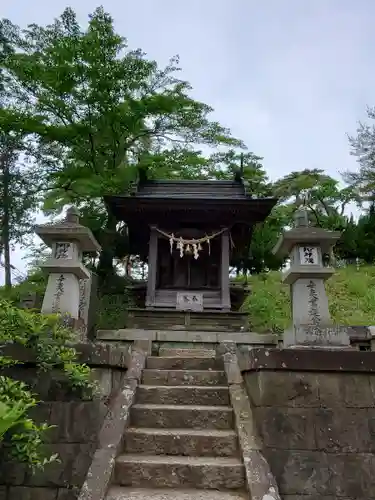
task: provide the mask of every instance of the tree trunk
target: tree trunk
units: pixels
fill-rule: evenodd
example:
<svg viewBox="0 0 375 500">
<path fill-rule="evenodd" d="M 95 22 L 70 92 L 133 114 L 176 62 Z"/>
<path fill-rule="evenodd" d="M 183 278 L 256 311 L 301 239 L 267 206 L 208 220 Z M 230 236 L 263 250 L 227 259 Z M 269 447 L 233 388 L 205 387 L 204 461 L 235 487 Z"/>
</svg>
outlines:
<svg viewBox="0 0 375 500">
<path fill-rule="evenodd" d="M 12 285 L 11 278 L 10 246 L 10 196 L 9 192 L 10 180 L 9 157 L 8 152 L 6 150 L 1 159 L 1 163 L 0 167 L 3 173 L 2 177 L 3 189 L 3 198 L 2 202 L 3 206 L 3 215 L 1 223 L 1 245 L 4 255 L 5 281 L 5 288 L 10 289 Z"/>
<path fill-rule="evenodd" d="M 113 260 L 115 256 L 115 240 L 116 228 L 117 220 L 111 213 L 108 206 L 106 204 L 107 214 L 107 221 L 105 227 L 103 231 L 103 236 L 100 241 L 102 248 L 99 259 L 97 270 L 97 272 L 100 284 L 102 284 L 110 278 L 114 273 Z"/>
</svg>

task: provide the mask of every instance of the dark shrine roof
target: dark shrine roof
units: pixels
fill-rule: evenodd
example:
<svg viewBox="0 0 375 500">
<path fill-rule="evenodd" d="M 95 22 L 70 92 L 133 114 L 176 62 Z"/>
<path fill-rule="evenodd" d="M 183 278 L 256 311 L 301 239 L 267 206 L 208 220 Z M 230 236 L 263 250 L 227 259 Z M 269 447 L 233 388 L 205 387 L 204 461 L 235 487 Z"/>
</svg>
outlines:
<svg viewBox="0 0 375 500">
<path fill-rule="evenodd" d="M 245 189 L 242 183 L 234 181 L 218 180 L 168 180 L 163 181 L 148 181 L 140 185 L 138 190 L 135 196 L 145 198 L 191 199 L 191 198 L 200 199 L 247 199 Z"/>
<path fill-rule="evenodd" d="M 258 198 L 247 193 L 243 183 L 238 181 L 214 180 L 148 180 L 138 184 L 137 190 L 131 194 L 106 196 L 105 199 L 115 216 L 120 220 L 126 220 L 130 213 L 160 212 L 183 211 L 197 211 L 212 210 L 223 213 L 233 211 L 240 212 L 244 215 L 251 211 L 255 218 L 251 222 L 258 222 L 264 220 L 278 200 L 274 198 Z"/>
<path fill-rule="evenodd" d="M 154 225 L 164 228 L 176 226 L 210 228 L 242 226 L 246 233 L 250 230 L 252 225 L 265 220 L 278 200 L 274 198 L 257 198 L 246 192 L 244 184 L 236 180 L 231 181 L 223 180 L 147 180 L 138 184 L 137 190 L 131 194 L 106 196 L 105 201 L 116 218 L 127 223 L 130 240 L 142 246 L 148 244 L 149 226 Z M 233 238 L 237 239 L 236 235 L 239 231 L 234 228 Z"/>
</svg>

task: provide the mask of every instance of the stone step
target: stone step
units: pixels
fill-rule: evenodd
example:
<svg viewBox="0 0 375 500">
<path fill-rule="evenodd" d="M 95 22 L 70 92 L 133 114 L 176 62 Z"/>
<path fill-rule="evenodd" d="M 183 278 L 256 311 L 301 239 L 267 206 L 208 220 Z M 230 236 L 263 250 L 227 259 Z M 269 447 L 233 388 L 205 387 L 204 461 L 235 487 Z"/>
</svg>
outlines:
<svg viewBox="0 0 375 500">
<path fill-rule="evenodd" d="M 169 385 L 178 386 L 191 385 L 205 386 L 226 385 L 227 381 L 226 376 L 224 371 L 204 370 L 158 370 L 144 369 L 143 374 L 142 383 L 146 385 Z"/>
<path fill-rule="evenodd" d="M 191 405 L 202 405 L 217 406 L 215 405 L 225 406 L 230 404 L 229 393 L 228 387 L 214 386 L 166 386 L 144 385 L 139 385 L 136 395 L 136 402 L 143 404 Z"/>
<path fill-rule="evenodd" d="M 112 486 L 107 494 L 106 500 L 248 500 L 250 496 L 245 492 L 239 492 L 207 490 L 200 490 L 192 489 L 188 490 L 176 489 L 149 489 Z"/>
<path fill-rule="evenodd" d="M 123 486 L 173 488 L 196 488 L 220 490 L 245 488 L 245 482 L 244 466 L 239 458 L 206 457 L 167 456 L 121 455 L 116 459 L 115 470 L 115 483 Z"/>
<path fill-rule="evenodd" d="M 130 425 L 133 426 L 151 428 L 171 428 L 220 429 L 233 429 L 234 423 L 233 411 L 231 407 L 227 406 L 204 406 L 182 405 L 135 404 L 131 407 L 130 418 Z"/>
<path fill-rule="evenodd" d="M 194 358 L 213 358 L 216 356 L 216 352 L 214 349 L 190 348 L 159 348 L 159 357 L 171 357 Z"/>
<path fill-rule="evenodd" d="M 193 358 L 171 357 L 161 357 L 151 356 L 147 358 L 146 364 L 146 368 L 150 369 L 173 370 L 223 370 L 223 364 L 222 360 L 213 358 Z"/>
<path fill-rule="evenodd" d="M 206 429 L 202 430 L 190 429 L 171 429 L 149 428 L 127 428 L 125 435 L 125 451 L 128 453 L 138 453 L 162 455 L 203 456 L 225 456 L 229 457 L 238 456 L 239 452 L 236 434 L 234 430 L 214 430 Z"/>
</svg>

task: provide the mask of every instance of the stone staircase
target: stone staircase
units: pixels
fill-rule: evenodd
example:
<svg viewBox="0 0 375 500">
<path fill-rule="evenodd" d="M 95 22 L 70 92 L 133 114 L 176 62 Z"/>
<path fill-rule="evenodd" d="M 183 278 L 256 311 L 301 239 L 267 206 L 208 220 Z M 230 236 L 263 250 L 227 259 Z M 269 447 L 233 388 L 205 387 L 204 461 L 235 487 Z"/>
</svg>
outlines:
<svg viewBox="0 0 375 500">
<path fill-rule="evenodd" d="M 245 486 L 245 473 L 234 428 L 234 417 L 230 402 L 228 388 L 222 362 L 214 358 L 214 351 L 173 349 L 164 349 L 159 351 L 159 357 L 148 357 L 146 367 L 143 373 L 142 385 L 138 388 L 136 402 L 131 408 L 130 427 L 126 429 L 124 439 L 124 453 L 117 458 L 113 483 L 107 495 L 107 500 L 194 500 L 243 500 L 249 498 Z"/>
</svg>

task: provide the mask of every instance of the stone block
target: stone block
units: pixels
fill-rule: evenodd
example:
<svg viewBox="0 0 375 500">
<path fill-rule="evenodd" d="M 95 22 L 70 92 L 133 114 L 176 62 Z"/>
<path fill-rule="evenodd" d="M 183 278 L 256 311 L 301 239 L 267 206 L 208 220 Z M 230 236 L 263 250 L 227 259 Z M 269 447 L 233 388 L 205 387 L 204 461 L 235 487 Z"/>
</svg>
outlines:
<svg viewBox="0 0 375 500">
<path fill-rule="evenodd" d="M 237 345 L 235 342 L 228 340 L 224 340 L 217 345 L 216 350 L 216 356 L 219 358 L 224 357 L 224 356 L 229 354 L 234 355 L 236 355 L 238 351 Z"/>
<path fill-rule="evenodd" d="M 264 452 L 269 463 L 271 470 L 274 475 L 282 497 L 285 495 L 312 495 L 313 499 L 327 496 L 334 495 L 334 489 L 332 483 L 334 475 L 329 466 L 326 453 L 320 451 L 276 450 L 278 449 L 265 448 Z M 341 474 L 338 479 L 342 480 Z"/>
<path fill-rule="evenodd" d="M 218 456 L 229 457 L 238 456 L 239 452 L 236 433 L 232 430 L 212 430 L 180 429 L 153 429 L 131 428 L 126 430 L 125 435 L 125 451 L 130 454 L 141 453 L 148 455 L 173 455 L 209 457 Z"/>
<path fill-rule="evenodd" d="M 270 370 L 279 371 L 310 372 L 346 372 L 371 374 L 375 373 L 375 352 L 364 352 L 351 349 L 313 349 L 309 348 L 301 349 L 279 349 L 253 348 L 246 353 L 242 353 L 239 359 L 241 372 Z"/>
<path fill-rule="evenodd" d="M 208 386 L 223 385 L 227 385 L 227 380 L 224 371 L 212 371 L 206 370 L 198 371 L 162 370 L 152 370 L 148 369 L 143 371 L 142 383 L 148 385 L 170 385 L 174 386 L 181 385 L 181 386 L 188 385 Z"/>
<path fill-rule="evenodd" d="M 88 473 L 79 495 L 79 500 L 104 500 L 106 497 L 106 493 L 112 478 L 115 462 L 116 450 L 112 448 L 106 448 L 108 449 L 101 448 L 96 451 Z"/>
<path fill-rule="evenodd" d="M 27 471 L 27 467 L 20 464 L 15 463 L 9 459 L 8 452 L 4 446 L 0 451 L 1 452 L 0 459 L 0 485 L 12 485 L 16 486 L 21 485 L 24 483 Z"/>
<path fill-rule="evenodd" d="M 315 437 L 314 420 L 314 410 L 309 408 L 287 408 L 268 407 L 266 408 L 257 408 L 255 411 L 256 419 L 265 446 L 270 448 L 290 450 L 317 450 Z"/>
<path fill-rule="evenodd" d="M 317 448 L 325 451 L 329 453 L 336 452 L 360 452 L 369 451 L 371 447 L 369 428 L 367 419 L 368 414 L 366 409 L 341 409 L 337 408 L 337 411 L 329 409 L 316 409 L 314 418 L 316 431 Z"/>
<path fill-rule="evenodd" d="M 45 314 L 50 314 L 57 313 L 66 314 L 75 319 L 79 319 L 79 278 L 88 278 L 88 272 L 81 263 L 77 262 L 74 268 L 70 266 L 71 262 L 62 262 L 62 265 L 58 267 L 53 265 L 58 261 L 51 260 L 43 264 L 43 268 L 49 273 L 48 277 L 47 286 L 42 305 L 41 312 Z"/>
<path fill-rule="evenodd" d="M 281 371 L 282 372 L 270 371 L 263 371 L 256 374 L 247 372 L 244 373 L 244 377 L 248 394 L 253 405 L 258 406 L 298 407 L 320 407 L 319 394 L 319 386 L 316 374 L 312 373 L 304 373 Z"/>
<path fill-rule="evenodd" d="M 318 497 L 315 495 L 306 495 L 303 494 L 299 495 L 283 495 L 283 500 L 318 500 L 316 499 L 323 500 L 338 500 L 337 496 L 328 495 L 330 496 L 322 495 L 324 496 L 320 495 Z M 367 497 L 369 496 L 358 498 L 360 497 L 354 497 L 356 498 L 344 496 L 346 497 L 339 497 L 339 500 L 375 500 L 375 497 Z"/>
<path fill-rule="evenodd" d="M 79 443 L 96 442 L 107 408 L 103 402 L 99 400 L 80 402 L 76 401 L 70 402 L 56 402 L 52 404 L 50 419 L 50 424 L 57 426 L 53 431 L 53 441 L 57 443 Z"/>
<path fill-rule="evenodd" d="M 222 490 L 244 488 L 245 484 L 244 469 L 240 459 L 216 457 L 173 457 L 167 456 L 145 457 L 141 455 L 122 455 L 116 459 L 115 474 L 116 483 L 126 486 L 167 488 L 171 487 Z"/>
<path fill-rule="evenodd" d="M 160 347 L 159 352 L 159 357 L 178 357 L 185 358 L 189 357 L 192 358 L 210 358 L 215 357 L 215 350 L 211 349 L 199 348 L 194 347 L 192 348 L 182 348 L 164 347 Z"/>
<path fill-rule="evenodd" d="M 348 348 L 350 344 L 348 329 L 347 327 L 339 326 L 316 326 L 307 324 L 305 325 L 296 325 L 284 332 L 284 348 L 301 346 L 302 347 L 308 347 L 337 348 L 342 347 Z"/>
<path fill-rule="evenodd" d="M 227 387 L 217 387 L 213 386 L 209 387 L 186 387 L 182 386 L 178 387 L 164 386 L 166 387 L 152 386 L 140 386 L 137 391 L 136 396 L 137 403 L 146 404 L 186 405 L 207 405 L 211 406 L 222 405 L 222 406 L 229 405 L 229 393 Z"/>
<path fill-rule="evenodd" d="M 106 500 L 189 500 L 247 500 L 249 497 L 240 490 L 231 491 L 198 490 L 193 489 L 184 490 L 178 489 L 178 497 L 176 497 L 176 489 L 170 488 L 148 488 L 148 487 L 140 489 L 131 487 L 111 486 L 106 496 Z M 266 497 L 262 500 L 273 500 L 275 499 Z M 258 500 L 256 497 L 252 500 Z"/>
<path fill-rule="evenodd" d="M 216 344 L 217 340 L 217 336 L 216 332 L 208 332 L 186 331 L 156 331 L 156 340 L 163 342 L 175 342 L 179 341 L 186 342 L 197 342 L 212 343 Z"/>
<path fill-rule="evenodd" d="M 223 363 L 213 358 L 168 358 L 152 357 L 148 357 L 146 367 L 149 369 L 174 370 L 223 370 Z"/>
<path fill-rule="evenodd" d="M 207 342 L 207 343 L 199 341 L 180 341 L 176 339 L 175 341 L 171 341 L 163 342 L 165 341 L 154 342 L 152 347 L 152 351 L 153 355 L 161 355 L 162 349 L 168 349 L 173 348 L 181 349 L 186 350 L 184 349 L 194 350 L 192 349 L 215 350 L 216 348 L 216 343 L 212 343 Z"/>
<path fill-rule="evenodd" d="M 252 450 L 259 450 L 263 447 L 258 437 L 258 430 L 256 425 L 254 413 L 251 408 L 250 403 L 245 390 L 241 385 L 232 385 L 230 388 L 230 397 L 233 410 L 235 417 L 235 425 L 237 432 L 241 449 L 244 457 L 248 456 L 249 452 Z"/>
<path fill-rule="evenodd" d="M 244 463 L 247 482 L 247 488 L 249 492 L 249 498 L 256 500 L 281 500 L 277 483 L 262 452 L 258 450 L 253 449 L 244 454 Z"/>
<path fill-rule="evenodd" d="M 54 403 L 48 403 L 40 402 L 36 407 L 32 408 L 28 411 L 28 416 L 34 420 L 37 424 L 41 424 L 47 422 L 49 424 L 52 405 Z"/>
<path fill-rule="evenodd" d="M 128 367 L 129 353 L 129 347 L 125 345 L 121 345 L 101 342 L 93 342 L 89 343 L 78 343 L 74 346 L 78 353 L 80 362 L 84 362 L 91 366 L 114 367 L 118 369 L 125 369 Z"/>
<path fill-rule="evenodd" d="M 131 385 L 123 386 L 121 391 L 116 396 L 112 402 L 99 434 L 99 444 L 98 448 L 109 448 L 117 450 L 120 446 L 124 429 L 128 423 L 130 415 L 130 408 L 134 401 L 135 389 L 137 384 L 134 380 Z"/>
<path fill-rule="evenodd" d="M 369 375 L 368 373 L 370 385 L 372 395 L 374 400 L 375 400 L 375 375 L 370 373 Z"/>
<path fill-rule="evenodd" d="M 318 497 L 315 495 L 306 495 L 303 494 L 299 495 L 283 495 L 283 500 L 318 500 L 316 499 L 323 500 L 337 500 L 337 497 L 330 495 L 329 496 L 323 495 L 325 496 L 319 495 Z M 355 500 L 353 499 L 345 498 L 340 498 L 340 500 Z M 363 500 L 361 499 L 355 499 L 356 500 Z"/>
<path fill-rule="evenodd" d="M 149 339 L 137 339 L 134 341 L 133 348 L 133 349 L 137 349 L 142 351 L 143 353 L 147 355 L 151 355 L 152 349 L 152 341 Z"/>
<path fill-rule="evenodd" d="M 232 332 L 218 332 L 217 337 L 217 342 L 221 343 L 224 342 L 230 342 L 247 346 L 256 345 L 266 345 L 268 344 L 273 345 L 277 343 L 277 336 L 272 334 L 259 334 L 255 332 L 248 332 L 244 331 L 240 332 Z"/>
<path fill-rule="evenodd" d="M 33 475 L 28 472 L 26 484 L 31 486 L 60 487 L 68 487 L 81 486 L 86 476 L 87 471 L 91 463 L 96 447 L 96 443 L 82 444 L 64 443 L 66 444 L 56 444 L 51 447 L 51 452 L 58 454 L 60 461 L 48 465 L 43 472 L 38 472 Z"/>
<path fill-rule="evenodd" d="M 150 406 L 146 405 L 132 405 L 130 416 L 130 421 L 132 426 L 136 425 L 137 427 L 184 428 L 217 429 L 232 429 L 234 423 L 233 412 L 230 407 L 215 407 L 205 406 L 188 408 L 179 406 L 155 405 Z"/>
<path fill-rule="evenodd" d="M 113 385 L 112 381 L 113 369 L 109 368 L 103 368 L 92 368 L 91 370 L 92 378 L 98 385 L 99 394 L 103 397 L 107 397 L 111 394 Z"/>
<path fill-rule="evenodd" d="M 146 359 L 146 355 L 145 351 L 141 348 L 134 347 L 131 353 L 131 358 L 125 379 L 129 381 L 132 380 L 139 382 L 141 379 L 143 370 L 145 366 Z"/>
<path fill-rule="evenodd" d="M 375 392 L 373 392 L 370 380 L 374 378 L 365 373 L 346 373 L 322 373 L 317 375 L 319 387 L 319 398 L 321 406 L 329 408 L 331 407 L 364 408 L 368 408 L 375 407 Z"/>
<path fill-rule="evenodd" d="M 374 474 L 375 462 L 373 454 L 358 454 L 346 453 L 344 454 L 327 454 L 327 458 L 330 469 L 332 473 L 332 492 L 336 498 L 347 497 L 355 499 L 362 498 L 375 498 L 375 476 Z"/>
<path fill-rule="evenodd" d="M 143 328 L 126 328 L 128 329 L 108 330 L 98 330 L 96 334 L 96 339 L 103 341 L 111 341 L 132 342 L 139 339 L 144 339 L 154 341 L 156 341 L 157 337 L 157 330 L 147 330 Z"/>
<path fill-rule="evenodd" d="M 56 500 L 57 489 L 53 488 L 32 487 L 26 486 L 16 486 L 14 487 L 10 487 L 8 496 L 8 500 Z"/>
<path fill-rule="evenodd" d="M 68 488 L 59 488 L 56 500 L 77 500 L 79 493 L 79 488 L 72 488 L 74 489 Z"/>
<path fill-rule="evenodd" d="M 316 333 L 307 331 L 302 327 L 301 331 L 298 325 L 327 325 L 331 323 L 325 286 L 323 279 L 316 279 L 306 276 L 299 279 L 293 283 L 291 288 L 292 302 L 292 312 L 293 324 L 298 327 L 294 332 L 295 338 L 293 343 L 306 343 L 306 340 L 316 340 Z M 286 336 L 283 340 L 287 340 Z M 324 340 L 319 338 L 319 340 Z"/>
<path fill-rule="evenodd" d="M 227 378 L 227 383 L 230 385 L 238 385 L 243 383 L 243 379 L 239 368 L 237 358 L 236 356 L 229 355 L 224 357 L 224 365 L 225 371 Z"/>
<path fill-rule="evenodd" d="M 365 418 L 368 426 L 369 438 L 369 446 L 367 451 L 375 452 L 375 409 L 371 408 L 367 409 Z"/>
</svg>

